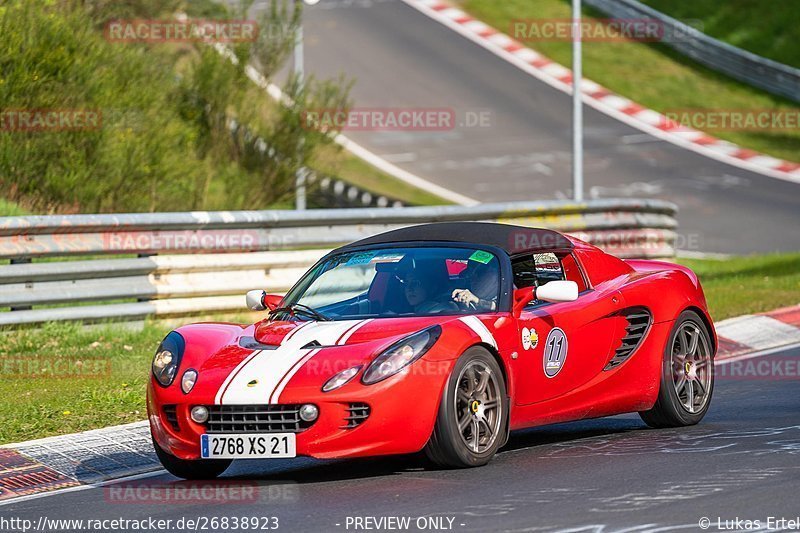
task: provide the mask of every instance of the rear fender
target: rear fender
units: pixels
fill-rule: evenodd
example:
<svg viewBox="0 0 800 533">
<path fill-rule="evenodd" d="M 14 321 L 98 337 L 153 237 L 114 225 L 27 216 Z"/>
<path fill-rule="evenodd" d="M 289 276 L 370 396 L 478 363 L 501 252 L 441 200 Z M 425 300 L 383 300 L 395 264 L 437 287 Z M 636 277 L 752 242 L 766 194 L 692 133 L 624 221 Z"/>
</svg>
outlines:
<svg viewBox="0 0 800 533">
<path fill-rule="evenodd" d="M 715 351 L 717 344 L 716 332 L 708 308 L 705 294 L 698 278 L 692 270 L 684 266 L 660 261 L 632 260 L 626 262 L 635 268 L 635 273 L 630 276 L 623 290 L 627 302 L 642 302 L 652 311 L 655 323 L 674 321 L 684 310 L 691 310 L 699 314 L 708 329 Z"/>
</svg>

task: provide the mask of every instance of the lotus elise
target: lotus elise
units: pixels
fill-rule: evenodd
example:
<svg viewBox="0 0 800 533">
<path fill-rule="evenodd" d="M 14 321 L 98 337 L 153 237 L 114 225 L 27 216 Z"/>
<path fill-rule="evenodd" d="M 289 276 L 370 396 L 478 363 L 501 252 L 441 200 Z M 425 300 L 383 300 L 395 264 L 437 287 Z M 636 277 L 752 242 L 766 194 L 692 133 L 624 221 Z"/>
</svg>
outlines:
<svg viewBox="0 0 800 533">
<path fill-rule="evenodd" d="M 713 363 L 717 340 L 701 285 L 693 272 L 682 266 L 654 260 L 622 260 L 578 239 L 550 230 L 491 223 L 436 223 L 397 229 L 338 248 L 323 257 L 283 296 L 257 289 L 246 294 L 249 308 L 266 313 L 256 324 L 205 323 L 186 325 L 169 333 L 155 352 L 147 392 L 148 414 L 155 450 L 166 470 L 181 478 L 206 479 L 221 475 L 234 459 L 266 459 L 298 457 L 343 458 L 423 452 L 437 465 L 454 468 L 485 465 L 506 442 L 511 431 L 540 425 L 635 412 L 651 427 L 676 427 L 699 423 L 708 410 L 714 386 Z"/>
</svg>

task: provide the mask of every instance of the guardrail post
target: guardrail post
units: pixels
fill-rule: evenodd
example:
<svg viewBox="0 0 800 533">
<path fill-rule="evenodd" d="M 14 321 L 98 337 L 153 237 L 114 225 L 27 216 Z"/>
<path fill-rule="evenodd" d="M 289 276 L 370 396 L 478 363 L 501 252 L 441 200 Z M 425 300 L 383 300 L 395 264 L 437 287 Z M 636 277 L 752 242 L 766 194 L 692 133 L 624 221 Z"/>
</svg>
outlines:
<svg viewBox="0 0 800 533">
<path fill-rule="evenodd" d="M 32 263 L 32 258 L 28 257 L 22 257 L 18 258 L 14 258 L 10 259 L 10 264 L 14 265 L 15 264 L 28 264 Z M 22 311 L 31 310 L 33 306 L 14 306 L 9 308 L 12 311 Z"/>
<path fill-rule="evenodd" d="M 145 258 L 157 255 L 158 254 L 150 253 L 141 253 L 136 255 L 139 258 Z M 137 302 L 147 302 L 151 300 L 151 298 L 147 297 L 139 297 L 141 298 L 137 298 Z"/>
</svg>

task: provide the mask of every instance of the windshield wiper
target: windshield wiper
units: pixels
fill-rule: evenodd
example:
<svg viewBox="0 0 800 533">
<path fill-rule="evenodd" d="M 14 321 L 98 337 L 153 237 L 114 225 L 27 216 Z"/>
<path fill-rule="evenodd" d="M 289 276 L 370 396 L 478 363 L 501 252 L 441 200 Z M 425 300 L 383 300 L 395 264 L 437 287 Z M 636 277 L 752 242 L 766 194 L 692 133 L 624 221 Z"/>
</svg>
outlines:
<svg viewBox="0 0 800 533">
<path fill-rule="evenodd" d="M 278 307 L 270 312 L 270 317 L 281 312 L 286 312 L 292 315 L 303 315 L 319 321 L 331 321 L 332 319 L 309 306 L 295 302 L 283 307 Z"/>
</svg>

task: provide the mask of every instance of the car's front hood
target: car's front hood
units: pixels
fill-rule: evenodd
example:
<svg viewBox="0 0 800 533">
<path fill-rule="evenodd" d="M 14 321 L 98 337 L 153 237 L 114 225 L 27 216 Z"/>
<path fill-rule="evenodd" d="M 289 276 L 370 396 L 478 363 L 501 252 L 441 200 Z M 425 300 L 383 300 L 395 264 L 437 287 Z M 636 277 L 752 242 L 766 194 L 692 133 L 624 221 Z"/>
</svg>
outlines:
<svg viewBox="0 0 800 533">
<path fill-rule="evenodd" d="M 358 344 L 378 340 L 384 340 L 408 335 L 432 325 L 446 321 L 447 317 L 405 317 L 401 318 L 393 318 L 307 322 L 265 321 L 256 325 L 254 337 L 257 341 L 265 345 L 278 346 L 290 343 L 295 347 L 313 346 L 322 347 Z"/>
<path fill-rule="evenodd" d="M 239 362 L 219 389 L 214 403 L 229 404 L 265 404 L 278 403 L 282 391 L 294 375 L 305 365 L 313 364 L 312 359 L 316 357 L 329 363 L 331 358 L 340 359 L 343 366 L 339 370 L 370 360 L 385 347 L 406 336 L 447 319 L 442 317 L 410 318 L 406 317 L 396 319 L 331 321 L 298 323 L 280 322 L 263 322 L 256 326 L 255 339 L 263 345 L 263 349 L 257 349 Z M 326 364 L 324 372 L 320 367 L 320 380 L 329 378 L 332 370 Z"/>
</svg>

